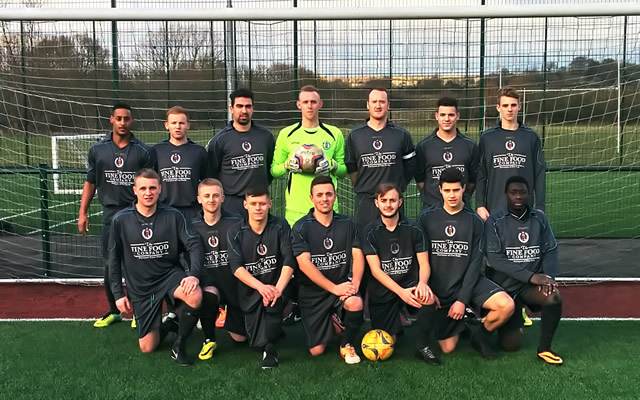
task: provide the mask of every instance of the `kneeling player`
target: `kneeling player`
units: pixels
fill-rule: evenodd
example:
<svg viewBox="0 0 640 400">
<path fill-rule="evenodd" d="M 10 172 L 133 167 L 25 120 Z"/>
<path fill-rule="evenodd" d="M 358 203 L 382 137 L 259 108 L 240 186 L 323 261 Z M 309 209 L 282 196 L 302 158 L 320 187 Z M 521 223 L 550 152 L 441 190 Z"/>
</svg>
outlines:
<svg viewBox="0 0 640 400">
<path fill-rule="evenodd" d="M 369 282 L 369 309 L 373 329 L 383 329 L 395 337 L 402 331 L 401 318 L 401 311 L 404 305 L 408 306 L 409 312 L 417 315 L 416 325 L 419 331 L 416 340 L 416 353 L 417 357 L 432 365 L 439 365 L 440 361 L 428 343 L 434 320 L 433 315 L 436 310 L 433 294 L 427 284 L 430 273 L 424 235 L 418 226 L 399 213 L 403 200 L 399 188 L 394 184 L 384 183 L 378 186 L 374 203 L 380 212 L 381 216 L 366 226 L 363 237 L 365 241 L 364 250 L 372 274 L 375 279 Z"/>
<path fill-rule="evenodd" d="M 511 295 L 519 307 L 526 306 L 535 311 L 541 311 L 541 334 L 537 356 L 549 364 L 563 365 L 563 359 L 551 350 L 551 343 L 561 317 L 562 309 L 562 300 L 554 278 L 558 269 L 557 243 L 545 214 L 541 211 L 528 206 L 529 186 L 525 178 L 517 176 L 508 179 L 505 186 L 507 210 L 490 216 L 486 224 L 486 248 L 489 265 L 487 273 Z M 520 345 L 524 320 L 521 313 L 516 313 L 499 331 L 501 347 L 508 351 L 515 351 Z"/>
<path fill-rule="evenodd" d="M 240 216 L 234 216 L 222 211 L 222 204 L 225 198 L 222 185 L 217 179 L 208 178 L 199 183 L 197 199 L 202 206 L 202 219 L 194 221 L 193 226 L 200 237 L 205 254 L 201 283 L 203 290 L 203 299 L 200 318 L 205 338 L 199 357 L 202 360 L 210 359 L 217 346 L 216 341 L 215 323 L 218 315 L 220 304 L 226 304 L 227 310 L 224 328 L 229 332 L 232 339 L 237 342 L 244 342 L 246 338 L 244 323 L 244 316 L 239 306 L 237 290 L 237 280 L 233 275 L 229 266 L 227 248 L 227 232 L 230 226 L 241 221 Z"/>
<path fill-rule="evenodd" d="M 436 334 L 443 352 L 450 353 L 456 348 L 460 333 L 465 329 L 463 318 L 467 306 L 484 315 L 481 325 L 475 326 L 471 333 L 471 344 L 487 359 L 495 358 L 495 353 L 488 343 L 490 333 L 505 323 L 513 313 L 514 303 L 507 293 L 495 283 L 481 275 L 481 266 L 483 258 L 483 223 L 478 215 L 464 207 L 463 196 L 465 186 L 463 182 L 464 177 L 461 171 L 455 168 L 448 168 L 442 172 L 440 179 L 440 190 L 444 200 L 443 205 L 425 209 L 420 215 L 419 222 L 426 236 L 431 270 L 430 285 L 440 304 L 436 326 Z"/>
<path fill-rule="evenodd" d="M 277 367 L 279 363 L 275 342 L 282 334 L 282 317 L 283 303 L 281 296 L 291 277 L 295 263 L 291 250 L 289 226 L 285 219 L 269 215 L 272 204 L 267 188 L 262 186 L 246 189 L 244 205 L 248 212 L 248 218 L 232 226 L 227 233 L 227 241 L 229 256 L 229 264 L 234 274 L 241 282 L 238 288 L 240 306 L 245 315 L 245 325 L 251 346 L 264 349 L 262 364 L 263 369 Z"/>
<path fill-rule="evenodd" d="M 298 299 L 301 310 L 303 325 L 307 334 L 310 351 L 313 356 L 323 354 L 333 332 L 332 314 L 337 314 L 343 317 L 345 327 L 340 346 L 340 353 L 347 364 L 356 364 L 361 361 L 353 346 L 358 340 L 358 333 L 363 321 L 363 302 L 358 291 L 364 267 L 364 259 L 355 225 L 351 218 L 335 213 L 333 209 L 336 198 L 335 186 L 330 176 L 317 176 L 311 183 L 311 200 L 314 206 L 308 213 L 294 224 L 292 235 L 292 247 L 300 269 L 303 273 Z"/>
<path fill-rule="evenodd" d="M 185 349 L 186 341 L 198 320 L 202 296 L 198 278 L 203 258 L 203 251 L 196 234 L 188 230 L 185 219 L 177 209 L 157 203 L 161 191 L 160 178 L 156 172 L 150 169 L 143 169 L 135 174 L 133 188 L 137 203 L 117 213 L 113 220 L 113 225 L 109 246 L 110 284 L 116 299 L 116 305 L 121 312 L 133 312 L 136 318 L 140 349 L 145 353 L 154 351 L 161 342 L 173 321 L 161 325 L 162 300 L 167 296 L 184 302 L 178 328 L 178 337 L 172 348 L 172 357 L 181 365 L 191 364 Z M 189 276 L 184 272 L 179 259 L 179 249 L 181 245 L 188 251 L 190 262 Z M 122 270 L 123 268 L 127 287 L 126 297 L 122 285 Z"/>
</svg>

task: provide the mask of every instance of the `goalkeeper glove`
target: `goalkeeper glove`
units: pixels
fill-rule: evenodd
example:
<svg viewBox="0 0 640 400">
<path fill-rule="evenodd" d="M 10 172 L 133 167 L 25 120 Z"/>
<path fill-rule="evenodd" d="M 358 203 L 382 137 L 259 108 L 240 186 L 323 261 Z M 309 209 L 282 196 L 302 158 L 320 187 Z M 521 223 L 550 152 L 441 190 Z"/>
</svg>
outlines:
<svg viewBox="0 0 640 400">
<path fill-rule="evenodd" d="M 315 173 L 316 175 L 327 174 L 336 170 L 338 165 L 336 161 L 332 159 L 330 160 L 325 159 L 327 158 L 323 158 L 318 164 L 316 168 Z"/>
<path fill-rule="evenodd" d="M 301 169 L 298 161 L 293 155 L 284 165 L 286 170 L 287 170 L 293 173 L 301 173 L 303 169 Z"/>
</svg>

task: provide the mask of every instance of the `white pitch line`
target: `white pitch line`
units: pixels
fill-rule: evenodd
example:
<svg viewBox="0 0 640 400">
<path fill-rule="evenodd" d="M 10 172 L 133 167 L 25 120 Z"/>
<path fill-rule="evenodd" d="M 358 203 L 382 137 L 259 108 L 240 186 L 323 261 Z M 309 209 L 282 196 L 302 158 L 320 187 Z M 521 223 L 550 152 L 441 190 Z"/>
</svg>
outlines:
<svg viewBox="0 0 640 400">
<path fill-rule="evenodd" d="M 24 216 L 41 211 L 40 209 L 36 209 L 18 214 L 8 216 L 1 218 L 0 217 L 0 221 L 2 221 L 13 218 Z M 79 202 L 79 200 L 75 200 L 73 201 L 59 204 L 49 207 L 49 209 L 52 209 L 69 205 L 75 203 Z M 0 210 L 0 211 L 4 211 L 8 209 L 3 209 L 5 210 Z"/>
<path fill-rule="evenodd" d="M 74 219 L 70 220 L 64 221 L 63 222 L 56 224 L 53 225 L 49 227 L 51 229 L 67 224 L 78 221 L 76 220 L 78 219 Z M 27 235 L 31 235 L 42 231 L 41 229 L 37 229 L 27 233 Z M 102 210 L 98 212 L 92 213 L 87 216 L 90 217 L 98 215 L 102 213 Z"/>
</svg>

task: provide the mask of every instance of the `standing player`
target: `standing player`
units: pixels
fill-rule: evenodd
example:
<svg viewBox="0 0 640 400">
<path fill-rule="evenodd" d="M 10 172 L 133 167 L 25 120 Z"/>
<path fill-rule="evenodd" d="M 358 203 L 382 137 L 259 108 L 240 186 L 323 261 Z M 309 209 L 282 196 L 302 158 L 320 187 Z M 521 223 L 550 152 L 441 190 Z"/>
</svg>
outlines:
<svg viewBox="0 0 640 400">
<path fill-rule="evenodd" d="M 443 97 L 438 100 L 435 115 L 438 127 L 433 133 L 421 140 L 416 147 L 416 155 L 417 163 L 415 180 L 423 202 L 423 208 L 436 205 L 441 205 L 443 201 L 440 191 L 439 178 L 443 170 L 450 167 L 458 168 L 464 173 L 466 180 L 466 187 L 464 195 L 466 205 L 469 201 L 474 190 L 479 159 L 479 150 L 477 144 L 458 130 L 456 125 L 460 117 L 457 100 L 449 97 Z"/>
<path fill-rule="evenodd" d="M 516 90 L 510 87 L 504 87 L 498 93 L 498 104 L 496 108 L 500 114 L 501 121 L 499 125 L 482 133 L 479 140 L 480 162 L 477 179 L 477 194 L 476 198 L 477 212 L 485 222 L 491 213 L 504 210 L 506 203 L 503 193 L 506 181 L 512 176 L 523 176 L 527 181 L 533 183 L 535 199 L 535 207 L 544 211 L 545 205 L 545 177 L 546 167 L 540 139 L 535 131 L 521 124 L 517 120 L 518 112 L 521 108 L 520 95 Z"/>
<path fill-rule="evenodd" d="M 223 185 L 225 192 L 225 199 L 224 208 L 228 211 L 247 217 L 247 212 L 243 205 L 245 192 L 248 187 L 259 185 L 269 186 L 272 179 L 269 169 L 273 160 L 274 140 L 272 133 L 266 129 L 252 122 L 254 93 L 246 89 L 237 89 L 230 94 L 231 103 L 230 110 L 234 120 L 213 137 L 208 143 L 209 171 L 209 177 L 219 179 Z"/>
<path fill-rule="evenodd" d="M 491 213 L 502 211 L 506 206 L 503 190 L 506 182 L 511 176 L 523 176 L 527 182 L 532 182 L 534 194 L 529 200 L 531 205 L 544 212 L 546 196 L 545 182 L 546 165 L 540 139 L 535 131 L 521 124 L 517 120 L 518 112 L 521 108 L 520 95 L 516 90 L 510 87 L 504 87 L 498 93 L 498 103 L 497 107 L 501 120 L 500 125 L 481 133 L 479 144 L 481 159 L 477 179 L 478 183 L 476 200 L 477 212 L 485 222 Z M 523 307 L 522 312 L 526 327 L 532 324 Z"/>
<path fill-rule="evenodd" d="M 455 349 L 460 334 L 464 329 L 463 317 L 467 306 L 484 315 L 482 324 L 471 332 L 471 344 L 487 359 L 495 358 L 495 353 L 488 343 L 490 333 L 505 323 L 513 313 L 514 303 L 507 293 L 495 283 L 481 275 L 481 266 L 483 258 L 483 222 L 475 213 L 464 207 L 463 194 L 465 187 L 463 183 L 464 177 L 458 168 L 448 168 L 440 175 L 440 188 L 444 201 L 443 205 L 424 209 L 420 215 L 419 222 L 427 239 L 431 271 L 430 286 L 440 303 L 440 307 L 437 313 L 436 333 L 443 353 L 450 353 Z"/>
<path fill-rule="evenodd" d="M 276 178 L 287 174 L 287 187 L 285 192 L 286 212 L 286 218 L 290 225 L 294 225 L 296 221 L 305 216 L 313 205 L 309 197 L 310 185 L 315 175 L 328 174 L 336 186 L 336 177 L 346 176 L 346 168 L 344 164 L 344 137 L 339 128 L 324 123 L 319 120 L 319 111 L 322 107 L 323 103 L 317 90 L 314 86 L 308 85 L 301 88 L 296 106 L 301 112 L 301 121 L 282 129 L 277 137 L 271 173 Z M 320 161 L 314 174 L 303 173 L 293 155 L 294 151 L 302 144 L 313 144 L 320 148 L 324 151 L 324 158 Z M 338 204 L 336 200 L 333 210 L 338 211 Z"/>
<path fill-rule="evenodd" d="M 374 203 L 375 194 L 379 183 L 395 183 L 403 193 L 414 174 L 415 166 L 415 150 L 411 136 L 408 131 L 394 124 L 388 119 L 389 105 L 387 89 L 375 89 L 369 92 L 367 100 L 367 108 L 369 112 L 369 119 L 363 124 L 354 128 L 349 135 L 346 142 L 346 148 L 345 163 L 356 193 L 355 212 L 355 221 L 360 231 L 371 221 L 378 218 L 380 214 Z"/>
<path fill-rule="evenodd" d="M 238 216 L 232 216 L 221 210 L 225 198 L 222 185 L 217 179 L 207 178 L 199 184 L 197 200 L 202 205 L 202 218 L 193 222 L 193 227 L 199 235 L 204 249 L 204 269 L 201 275 L 201 286 L 203 290 L 203 299 L 200 319 L 205 338 L 199 357 L 202 360 L 210 359 L 217 346 L 216 341 L 215 323 L 218 316 L 219 304 L 226 304 L 227 310 L 224 327 L 228 330 L 232 339 L 237 342 L 244 342 L 246 338 L 244 323 L 244 316 L 239 306 L 237 288 L 238 283 L 229 266 L 227 247 L 227 232 L 228 228 L 242 219 Z"/>
<path fill-rule="evenodd" d="M 416 356 L 431 365 L 439 365 L 440 361 L 429 345 L 429 339 L 434 323 L 433 315 L 436 310 L 435 298 L 427 284 L 430 274 L 430 270 L 424 234 L 417 225 L 400 214 L 403 199 L 399 188 L 394 184 L 380 184 L 376 192 L 375 205 L 379 209 L 381 216 L 367 226 L 363 235 L 365 243 L 363 248 L 374 279 L 370 280 L 369 305 L 372 327 L 376 329 L 383 329 L 395 337 L 402 331 L 401 312 L 404 306 L 417 315 L 416 324 L 419 331 L 416 337 Z"/>
<path fill-rule="evenodd" d="M 142 169 L 135 174 L 133 190 L 137 199 L 136 203 L 116 214 L 113 219 L 109 250 L 110 287 L 116 299 L 116 305 L 121 312 L 129 312 L 133 310 L 137 323 L 140 349 L 146 353 L 151 352 L 157 348 L 166 332 L 164 324 L 161 324 L 162 301 L 166 296 L 183 302 L 178 329 L 178 337 L 172 348 L 172 358 L 182 366 L 192 364 L 186 352 L 186 341 L 197 323 L 202 294 L 199 285 L 199 277 L 203 256 L 203 251 L 197 236 L 188 228 L 184 216 L 174 208 L 158 203 L 161 192 L 160 177 L 153 169 Z M 179 262 L 179 246 L 187 249 L 190 255 L 191 264 L 188 277 Z M 125 295 L 122 285 L 122 271 L 123 269 L 128 293 Z"/>
<path fill-rule="evenodd" d="M 358 364 L 360 360 L 353 345 L 359 342 L 357 336 L 363 321 L 363 302 L 358 291 L 364 267 L 364 259 L 355 225 L 349 217 L 334 212 L 334 205 L 336 198 L 335 186 L 331 177 L 322 175 L 312 179 L 310 197 L 314 207 L 294 225 L 292 235 L 293 253 L 303 274 L 300 281 L 299 300 L 303 325 L 307 334 L 310 353 L 315 356 L 324 353 L 333 331 L 332 315 L 336 313 L 342 317 L 345 327 L 340 346 L 340 353 L 347 364 Z"/>
<path fill-rule="evenodd" d="M 81 234 L 85 235 L 89 228 L 88 210 L 96 190 L 98 190 L 98 198 L 103 207 L 101 239 L 101 245 L 104 270 L 104 285 L 110 309 L 105 315 L 94 323 L 94 327 L 106 327 L 115 322 L 121 321 L 122 316 L 116 305 L 114 296 L 109 285 L 108 250 L 108 244 L 113 216 L 119 211 L 131 205 L 135 198 L 132 188 L 134 183 L 134 173 L 143 168 L 153 168 L 155 162 L 152 150 L 133 135 L 131 129 L 134 122 L 130 105 L 119 103 L 113 106 L 110 122 L 112 126 L 112 132 L 91 147 L 88 153 L 88 166 L 86 182 L 84 184 L 79 212 L 78 229 Z"/>
<path fill-rule="evenodd" d="M 279 364 L 275 341 L 282 335 L 282 314 L 283 304 L 281 296 L 292 274 L 295 261 L 291 252 L 290 227 L 284 219 L 270 215 L 269 211 L 272 205 L 267 187 L 247 188 L 245 195 L 245 206 L 248 212 L 248 218 L 232 226 L 227 233 L 227 241 L 230 267 L 234 274 L 240 281 L 238 291 L 240 306 L 245 315 L 245 325 L 249 339 L 249 344 L 253 347 L 263 348 L 262 369 L 276 368 Z"/>
<path fill-rule="evenodd" d="M 200 217 L 200 208 L 196 200 L 198 184 L 207 174 L 207 153 L 203 147 L 187 138 L 187 133 L 190 128 L 188 112 L 183 107 L 173 107 L 168 110 L 166 117 L 165 127 L 169 132 L 169 138 L 153 146 L 156 160 L 156 169 L 161 176 L 163 188 L 160 201 L 177 209 L 184 215 L 188 223 Z"/>
<path fill-rule="evenodd" d="M 541 310 L 541 334 L 537 354 L 539 358 L 550 364 L 562 366 L 563 360 L 559 355 L 551 350 L 551 344 L 562 314 L 562 300 L 555 279 L 558 269 L 558 260 L 557 243 L 545 214 L 541 211 L 531 208 L 528 204 L 529 187 L 527 180 L 520 176 L 513 176 L 508 179 L 505 185 L 507 208 L 502 212 L 492 214 L 485 225 L 487 257 L 490 264 L 488 271 L 493 280 L 503 286 L 519 307 L 526 305 L 536 311 Z M 508 351 L 515 351 L 521 343 L 523 320 L 521 313 L 516 313 L 506 324 L 499 329 L 501 347 Z"/>
</svg>

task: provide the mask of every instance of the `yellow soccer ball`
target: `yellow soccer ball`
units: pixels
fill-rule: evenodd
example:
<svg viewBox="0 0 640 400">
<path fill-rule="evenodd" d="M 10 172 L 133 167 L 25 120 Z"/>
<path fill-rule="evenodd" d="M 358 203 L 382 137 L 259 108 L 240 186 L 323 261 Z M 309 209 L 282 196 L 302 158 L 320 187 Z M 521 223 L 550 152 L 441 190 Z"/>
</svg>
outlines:
<svg viewBox="0 0 640 400">
<path fill-rule="evenodd" d="M 394 347 L 394 341 L 392 336 L 384 330 L 376 329 L 366 333 L 363 338 L 361 344 L 362 354 L 368 359 L 372 361 L 383 361 L 387 359 L 392 355 Z"/>
</svg>

